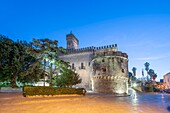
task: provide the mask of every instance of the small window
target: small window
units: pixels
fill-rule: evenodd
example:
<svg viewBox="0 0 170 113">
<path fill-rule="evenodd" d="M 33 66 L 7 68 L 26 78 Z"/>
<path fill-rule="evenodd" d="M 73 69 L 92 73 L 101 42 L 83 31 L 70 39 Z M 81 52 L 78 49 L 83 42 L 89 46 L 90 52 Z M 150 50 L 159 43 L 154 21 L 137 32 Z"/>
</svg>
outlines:
<svg viewBox="0 0 170 113">
<path fill-rule="evenodd" d="M 72 63 L 72 69 L 74 69 L 74 63 Z"/>
<path fill-rule="evenodd" d="M 104 58 L 102 61 L 103 62 L 105 62 Z"/>
<path fill-rule="evenodd" d="M 121 63 L 123 63 L 123 59 L 120 59 Z"/>
<path fill-rule="evenodd" d="M 101 69 L 103 70 L 101 71 L 106 72 L 106 69 L 104 68 Z"/>
<path fill-rule="evenodd" d="M 81 69 L 84 69 L 84 65 L 85 64 L 81 63 Z"/>
<path fill-rule="evenodd" d="M 112 62 L 114 62 L 114 58 L 112 58 Z"/>
<path fill-rule="evenodd" d="M 88 65 L 90 66 L 90 61 Z"/>
<path fill-rule="evenodd" d="M 124 73 L 124 69 L 122 69 L 122 73 Z"/>
</svg>

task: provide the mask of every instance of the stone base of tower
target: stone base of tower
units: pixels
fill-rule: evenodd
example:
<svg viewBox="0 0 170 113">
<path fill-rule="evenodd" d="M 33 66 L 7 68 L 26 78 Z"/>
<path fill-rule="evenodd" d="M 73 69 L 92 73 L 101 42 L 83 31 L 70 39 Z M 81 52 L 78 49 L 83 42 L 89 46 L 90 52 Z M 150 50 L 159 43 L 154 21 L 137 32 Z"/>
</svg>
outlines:
<svg viewBox="0 0 170 113">
<path fill-rule="evenodd" d="M 113 76 L 95 76 L 97 77 L 93 77 L 93 83 L 92 81 L 93 85 L 92 83 L 93 91 L 95 92 L 102 93 L 106 93 L 121 94 L 126 94 L 124 95 L 128 94 L 128 79 L 126 78 L 116 78 Z"/>
</svg>

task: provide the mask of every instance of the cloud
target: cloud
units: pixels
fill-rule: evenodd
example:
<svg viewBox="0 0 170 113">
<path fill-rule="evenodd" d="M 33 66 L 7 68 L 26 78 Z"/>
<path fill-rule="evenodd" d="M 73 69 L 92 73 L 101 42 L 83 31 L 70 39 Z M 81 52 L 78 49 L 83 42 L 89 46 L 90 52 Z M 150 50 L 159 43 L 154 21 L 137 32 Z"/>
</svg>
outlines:
<svg viewBox="0 0 170 113">
<path fill-rule="evenodd" d="M 161 59 L 168 58 L 170 57 L 170 53 L 168 54 L 163 55 L 159 56 L 155 56 L 147 57 L 136 58 L 135 60 L 141 61 L 146 60 L 144 61 L 149 60 L 157 60 Z"/>
</svg>

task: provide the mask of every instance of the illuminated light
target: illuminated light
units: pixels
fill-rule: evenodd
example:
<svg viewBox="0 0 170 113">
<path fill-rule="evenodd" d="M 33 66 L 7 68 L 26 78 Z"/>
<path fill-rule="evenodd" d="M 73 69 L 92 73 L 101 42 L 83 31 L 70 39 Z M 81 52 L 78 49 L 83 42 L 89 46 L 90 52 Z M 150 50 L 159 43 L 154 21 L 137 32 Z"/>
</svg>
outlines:
<svg viewBox="0 0 170 113">
<path fill-rule="evenodd" d="M 135 83 L 133 83 L 133 87 L 136 87 L 138 85 Z"/>
<path fill-rule="evenodd" d="M 164 94 L 162 94 L 161 98 L 163 99 L 164 98 Z"/>
</svg>

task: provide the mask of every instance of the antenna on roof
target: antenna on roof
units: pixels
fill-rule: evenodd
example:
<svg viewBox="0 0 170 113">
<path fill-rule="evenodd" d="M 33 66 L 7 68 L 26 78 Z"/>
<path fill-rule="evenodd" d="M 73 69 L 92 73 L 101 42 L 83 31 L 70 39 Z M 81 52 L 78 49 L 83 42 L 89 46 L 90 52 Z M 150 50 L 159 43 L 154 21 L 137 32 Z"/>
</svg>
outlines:
<svg viewBox="0 0 170 113">
<path fill-rule="evenodd" d="M 70 34 L 72 34 L 72 30 L 71 29 Z"/>
</svg>

